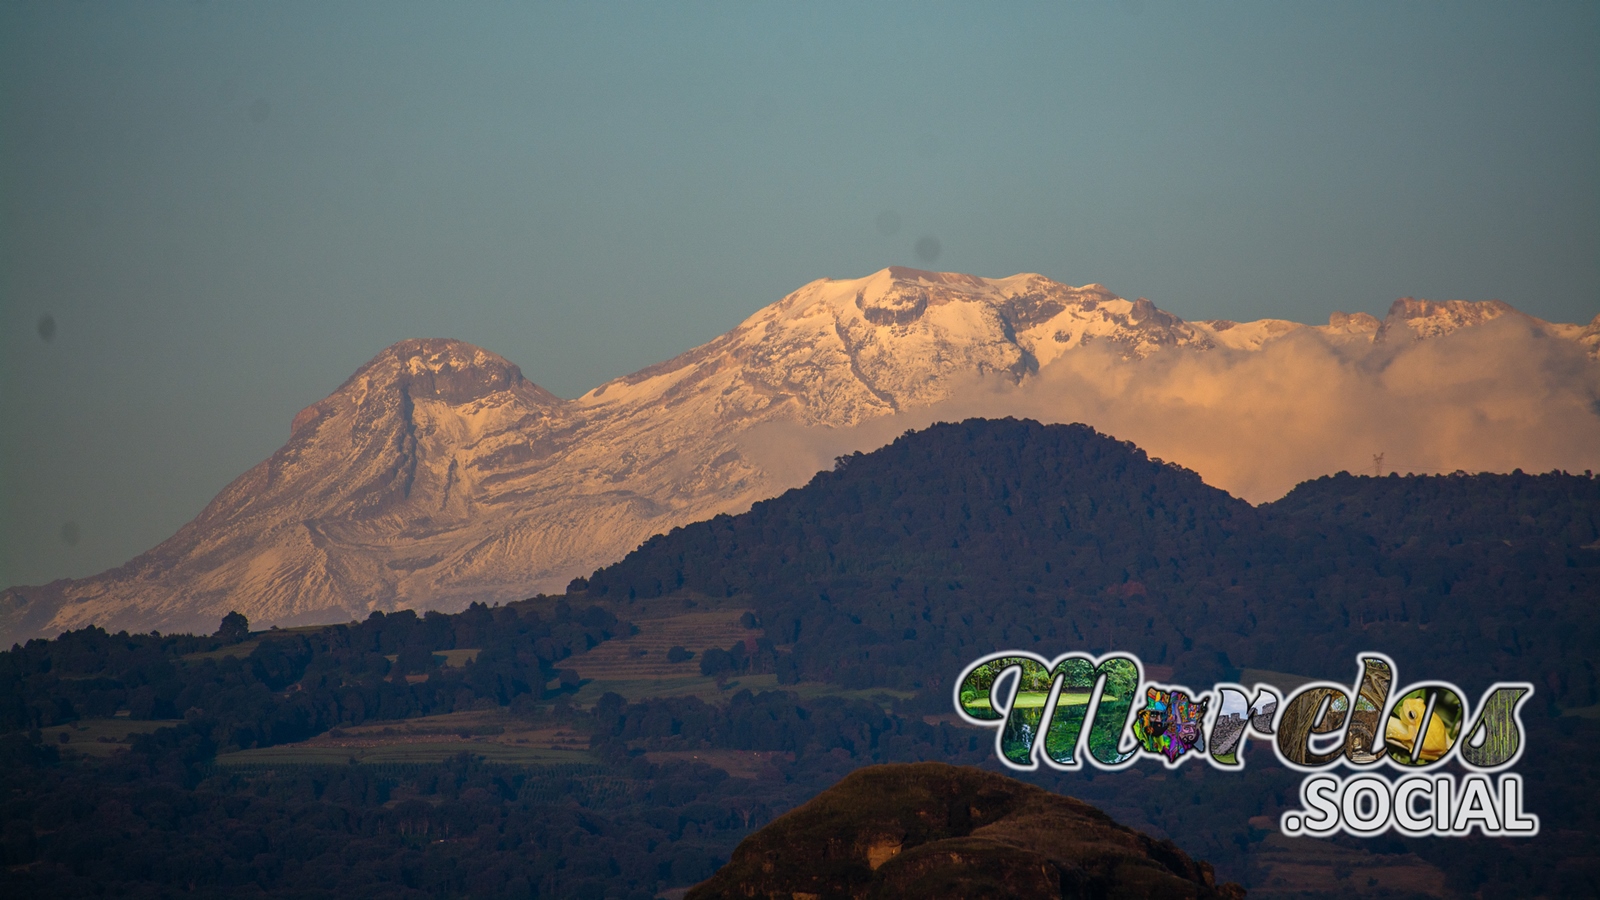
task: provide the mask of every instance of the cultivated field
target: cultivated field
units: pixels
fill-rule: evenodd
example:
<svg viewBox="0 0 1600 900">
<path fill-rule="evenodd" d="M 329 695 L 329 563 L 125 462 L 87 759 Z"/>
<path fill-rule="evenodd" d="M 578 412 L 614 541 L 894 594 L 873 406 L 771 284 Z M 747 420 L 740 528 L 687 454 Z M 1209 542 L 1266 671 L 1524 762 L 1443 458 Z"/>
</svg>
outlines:
<svg viewBox="0 0 1600 900">
<path fill-rule="evenodd" d="M 643 679 L 668 679 L 698 676 L 700 653 L 709 648 L 725 649 L 740 641 L 748 641 L 751 649 L 762 632 L 758 629 L 746 629 L 740 625 L 739 619 L 748 610 L 728 609 L 703 611 L 678 611 L 670 617 L 630 618 L 639 633 L 612 639 L 560 663 L 561 667 L 575 669 L 583 679 L 611 681 L 631 681 Z M 667 662 L 667 653 L 673 646 L 681 646 L 695 654 L 694 658 L 680 663 Z"/>
<path fill-rule="evenodd" d="M 510 765 L 535 766 L 594 762 L 594 758 L 586 751 L 541 749 L 478 741 L 437 741 L 433 742 L 399 743 L 355 748 L 345 748 L 304 743 L 241 751 L 217 756 L 214 763 L 219 767 L 242 766 L 324 765 L 356 763 L 378 765 L 438 763 L 465 753 L 492 762 Z"/>
<path fill-rule="evenodd" d="M 150 733 L 160 728 L 174 726 L 176 722 L 168 720 L 134 720 L 124 716 L 103 718 L 83 719 L 70 723 L 40 729 L 45 743 L 57 746 L 66 754 L 80 754 L 93 757 L 108 756 L 120 749 L 125 749 L 134 735 Z M 67 739 L 64 743 L 61 739 L 64 734 Z"/>
<path fill-rule="evenodd" d="M 737 778 L 765 778 L 782 777 L 776 763 L 794 761 L 794 753 L 767 751 L 746 751 L 709 749 L 688 751 L 650 751 L 645 754 L 645 758 L 654 763 L 660 764 L 670 762 L 701 762 L 720 769 Z"/>
<path fill-rule="evenodd" d="M 848 690 L 832 684 L 808 682 L 796 684 L 779 684 L 775 674 L 755 674 L 731 678 L 719 684 L 716 679 L 697 675 L 658 679 L 595 680 L 583 683 L 571 700 L 575 706 L 590 707 L 607 692 L 614 692 L 630 700 L 675 696 L 696 696 L 709 703 L 720 703 L 739 691 L 747 689 L 754 693 L 777 690 L 795 693 L 805 699 L 827 695 L 869 700 L 887 708 L 895 699 L 909 699 L 915 693 L 882 688 Z"/>
<path fill-rule="evenodd" d="M 543 765 L 590 762 L 588 735 L 519 719 L 500 709 L 470 711 L 337 728 L 304 742 L 218 755 L 216 765 L 314 765 L 343 763 L 390 764 L 437 762 L 466 752 L 493 762 L 520 765 Z"/>
</svg>

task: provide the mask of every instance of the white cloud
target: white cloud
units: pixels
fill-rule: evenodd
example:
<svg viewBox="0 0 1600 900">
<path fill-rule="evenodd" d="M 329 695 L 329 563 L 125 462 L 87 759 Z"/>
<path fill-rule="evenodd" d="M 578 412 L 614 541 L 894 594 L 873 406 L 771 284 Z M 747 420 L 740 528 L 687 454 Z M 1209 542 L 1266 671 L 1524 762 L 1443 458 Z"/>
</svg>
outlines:
<svg viewBox="0 0 1600 900">
<path fill-rule="evenodd" d="M 1080 422 L 1199 472 L 1207 482 L 1256 503 L 1277 499 L 1301 481 L 1344 470 L 1370 474 L 1375 454 L 1384 454 L 1384 470 L 1422 473 L 1531 471 L 1600 469 L 1600 365 L 1572 341 L 1555 337 L 1533 319 L 1509 316 L 1427 341 L 1378 344 L 1301 329 L 1256 351 L 1163 351 L 1144 360 L 1122 361 L 1111 348 L 1092 346 L 1068 353 L 1019 385 L 1000 378 L 974 379 L 939 403 L 840 430 L 775 424 L 749 430 L 741 442 L 744 452 L 782 488 L 802 484 L 839 454 L 882 446 L 907 429 L 971 417 L 1028 417 L 1051 423 Z"/>
</svg>

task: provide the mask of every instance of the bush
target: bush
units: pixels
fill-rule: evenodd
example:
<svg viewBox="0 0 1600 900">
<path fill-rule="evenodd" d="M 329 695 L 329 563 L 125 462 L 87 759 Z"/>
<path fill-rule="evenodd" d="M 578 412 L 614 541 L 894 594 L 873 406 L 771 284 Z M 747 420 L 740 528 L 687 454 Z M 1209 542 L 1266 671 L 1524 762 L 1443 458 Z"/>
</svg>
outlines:
<svg viewBox="0 0 1600 900">
<path fill-rule="evenodd" d="M 733 657 L 728 651 L 717 648 L 711 648 L 704 651 L 701 655 L 700 671 L 703 676 L 714 676 L 732 671 L 735 667 Z"/>
</svg>

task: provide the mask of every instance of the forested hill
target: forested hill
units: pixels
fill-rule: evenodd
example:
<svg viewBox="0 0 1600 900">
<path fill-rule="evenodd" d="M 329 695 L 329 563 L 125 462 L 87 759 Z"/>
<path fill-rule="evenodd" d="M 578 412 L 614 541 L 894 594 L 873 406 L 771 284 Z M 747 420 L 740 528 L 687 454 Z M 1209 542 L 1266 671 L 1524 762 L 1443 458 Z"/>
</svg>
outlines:
<svg viewBox="0 0 1600 900">
<path fill-rule="evenodd" d="M 1359 651 L 1381 650 L 1395 657 L 1403 679 L 1447 678 L 1474 692 L 1496 679 L 1535 680 L 1545 702 L 1577 707 L 1597 703 L 1594 666 L 1600 623 L 1592 613 L 1600 597 L 1600 484 L 1586 473 L 1364 478 L 1344 474 L 1304 484 L 1278 502 L 1255 508 L 1203 483 L 1197 475 L 1083 426 L 1049 426 L 1007 419 L 936 425 L 869 454 L 846 457 L 806 485 L 735 516 L 722 516 L 659 536 L 588 580 L 589 595 L 625 604 L 678 591 L 748 598 L 782 657 L 789 644 L 799 676 L 854 685 L 948 690 L 949 680 L 969 658 L 998 649 L 1031 649 L 1049 657 L 1066 651 L 1135 651 L 1149 664 L 1172 666 L 1177 680 L 1203 686 L 1247 667 L 1349 680 Z"/>
</svg>

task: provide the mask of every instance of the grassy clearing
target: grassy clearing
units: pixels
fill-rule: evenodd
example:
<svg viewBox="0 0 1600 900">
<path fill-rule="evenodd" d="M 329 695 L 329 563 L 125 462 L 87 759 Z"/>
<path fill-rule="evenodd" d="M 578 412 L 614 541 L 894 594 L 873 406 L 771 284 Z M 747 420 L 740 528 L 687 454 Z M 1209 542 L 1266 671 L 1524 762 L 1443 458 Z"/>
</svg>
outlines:
<svg viewBox="0 0 1600 900">
<path fill-rule="evenodd" d="M 248 658 L 262 642 L 262 638 L 256 638 L 212 651 L 207 651 L 184 655 L 180 659 L 185 662 L 194 662 L 210 659 L 219 660 L 231 656 L 241 660 Z M 476 659 L 481 651 L 478 647 L 438 651 L 432 655 L 445 667 L 462 667 L 468 662 Z M 302 631 L 316 631 L 320 626 L 289 629 L 281 629 L 275 632 L 269 632 L 263 637 Z M 392 663 L 396 661 L 398 655 L 392 654 L 385 657 Z"/>
<path fill-rule="evenodd" d="M 469 710 L 445 714 L 397 720 L 378 720 L 355 726 L 346 725 L 333 730 L 343 735 L 355 738 L 401 735 L 454 734 L 464 730 L 498 728 L 506 730 L 519 730 L 528 726 L 511 717 L 501 708 L 481 710 Z"/>
<path fill-rule="evenodd" d="M 466 663 L 475 660 L 481 651 L 480 647 L 479 648 L 460 649 L 436 651 L 431 654 L 434 660 L 442 667 L 464 667 Z M 398 654 L 387 654 L 384 658 L 392 664 L 398 661 Z"/>
<path fill-rule="evenodd" d="M 595 762 L 588 751 L 589 735 L 561 727 L 531 723 L 513 716 L 505 709 L 475 710 L 408 719 L 380 721 L 337 728 L 301 743 L 240 751 L 218 756 L 218 766 L 334 765 L 354 763 L 375 765 L 436 763 L 466 753 L 495 763 L 538 766 Z"/>
<path fill-rule="evenodd" d="M 909 699 L 915 692 L 876 688 L 848 690 L 836 685 L 821 683 L 779 684 L 775 674 L 759 674 L 729 679 L 720 685 L 712 678 L 701 676 L 660 679 L 656 678 L 605 680 L 596 680 L 583 684 L 572 700 L 575 706 L 590 707 L 608 692 L 614 692 L 632 701 L 677 696 L 695 696 L 709 703 L 722 703 L 738 691 L 747 689 L 755 693 L 777 690 L 792 692 L 805 699 L 823 696 L 840 696 L 866 700 L 887 707 L 894 699 Z"/>
<path fill-rule="evenodd" d="M 189 654 L 179 657 L 182 662 L 196 662 L 208 659 L 219 660 L 231 656 L 241 660 L 246 659 L 262 642 L 258 639 L 254 639 L 212 651 L 207 651 Z"/>
<path fill-rule="evenodd" d="M 314 633 L 331 626 L 325 625 L 309 625 L 252 632 L 249 639 L 238 644 L 211 651 L 206 651 L 183 655 L 179 660 L 187 662 L 214 659 L 218 660 L 230 656 L 243 660 L 249 656 L 265 639 L 299 633 Z"/>
<path fill-rule="evenodd" d="M 125 749 L 132 735 L 151 733 L 163 727 L 171 727 L 180 723 L 174 720 L 134 720 L 124 717 L 85 719 L 72 723 L 40 729 L 45 742 L 59 747 L 65 752 L 97 757 L 108 756 L 120 749 Z M 69 738 L 65 745 L 59 741 L 63 733 Z"/>
<path fill-rule="evenodd" d="M 646 759 L 657 764 L 672 762 L 700 762 L 722 770 L 733 777 L 754 779 L 776 775 L 774 768 L 777 761 L 793 761 L 794 753 L 767 751 L 711 750 L 693 750 L 689 751 L 651 751 L 644 754 Z"/>
<path fill-rule="evenodd" d="M 220 767 L 230 766 L 364 764 L 410 764 L 437 763 L 454 758 L 463 753 L 501 764 L 537 766 L 596 762 L 586 750 L 567 750 L 474 741 L 438 741 L 434 742 L 396 743 L 367 747 L 344 747 L 308 743 L 239 751 L 217 756 L 215 762 Z"/>
</svg>

